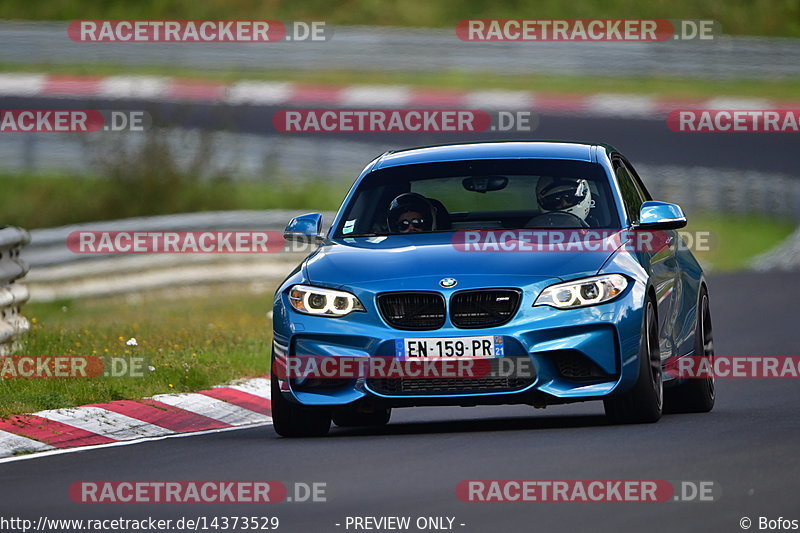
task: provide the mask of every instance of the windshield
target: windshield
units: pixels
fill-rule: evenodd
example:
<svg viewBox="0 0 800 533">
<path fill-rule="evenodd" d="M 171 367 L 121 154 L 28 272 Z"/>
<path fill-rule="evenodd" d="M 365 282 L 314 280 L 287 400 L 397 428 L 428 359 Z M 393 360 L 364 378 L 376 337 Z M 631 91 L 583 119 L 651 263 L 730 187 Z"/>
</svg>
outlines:
<svg viewBox="0 0 800 533">
<path fill-rule="evenodd" d="M 621 227 L 605 172 L 599 164 L 578 161 L 529 159 L 515 160 L 467 161 L 398 166 L 371 172 L 361 181 L 344 210 L 344 214 L 334 233 L 334 237 L 350 237 L 432 232 L 491 229 L 615 229 Z"/>
</svg>

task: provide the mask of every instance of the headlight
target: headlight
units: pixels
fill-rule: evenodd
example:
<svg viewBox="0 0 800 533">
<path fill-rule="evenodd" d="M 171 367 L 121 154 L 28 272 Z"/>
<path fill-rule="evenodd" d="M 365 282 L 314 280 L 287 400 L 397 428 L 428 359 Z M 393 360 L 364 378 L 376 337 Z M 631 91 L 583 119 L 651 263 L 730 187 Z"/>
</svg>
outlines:
<svg viewBox="0 0 800 533">
<path fill-rule="evenodd" d="M 302 285 L 296 285 L 291 288 L 289 295 L 289 300 L 292 307 L 299 312 L 307 314 L 334 317 L 344 316 L 355 311 L 365 312 L 364 307 L 354 294 L 342 291 Z"/>
<path fill-rule="evenodd" d="M 612 300 L 622 293 L 628 284 L 628 280 L 624 276 L 617 274 L 609 274 L 562 283 L 550 286 L 543 290 L 536 300 L 533 306 L 546 305 L 563 309 L 591 306 Z"/>
</svg>

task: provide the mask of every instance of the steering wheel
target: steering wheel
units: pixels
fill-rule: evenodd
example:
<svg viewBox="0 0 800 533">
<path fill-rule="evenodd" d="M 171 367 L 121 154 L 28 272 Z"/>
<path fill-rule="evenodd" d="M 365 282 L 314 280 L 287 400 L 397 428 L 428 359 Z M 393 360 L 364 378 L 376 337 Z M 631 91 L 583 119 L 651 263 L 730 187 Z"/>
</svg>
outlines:
<svg viewBox="0 0 800 533">
<path fill-rule="evenodd" d="M 571 213 L 560 211 L 551 211 L 534 217 L 528 221 L 525 228 L 542 228 L 546 227 L 569 228 L 589 228 L 590 226 L 581 218 Z"/>
</svg>

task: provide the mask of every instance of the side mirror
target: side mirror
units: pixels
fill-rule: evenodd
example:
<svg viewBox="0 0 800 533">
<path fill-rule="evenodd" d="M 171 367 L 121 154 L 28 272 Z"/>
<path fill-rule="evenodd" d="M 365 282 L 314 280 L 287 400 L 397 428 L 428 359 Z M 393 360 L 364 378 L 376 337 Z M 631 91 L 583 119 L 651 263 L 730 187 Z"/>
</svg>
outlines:
<svg viewBox="0 0 800 533">
<path fill-rule="evenodd" d="M 296 217 L 290 220 L 283 233 L 283 238 L 287 241 L 301 242 L 306 243 L 321 240 L 322 215 L 318 213 L 313 213 Z"/>
<path fill-rule="evenodd" d="M 682 228 L 687 224 L 686 218 L 680 206 L 671 203 L 655 201 L 647 201 L 642 204 L 640 211 L 638 228 L 642 229 L 659 230 L 670 230 Z"/>
</svg>

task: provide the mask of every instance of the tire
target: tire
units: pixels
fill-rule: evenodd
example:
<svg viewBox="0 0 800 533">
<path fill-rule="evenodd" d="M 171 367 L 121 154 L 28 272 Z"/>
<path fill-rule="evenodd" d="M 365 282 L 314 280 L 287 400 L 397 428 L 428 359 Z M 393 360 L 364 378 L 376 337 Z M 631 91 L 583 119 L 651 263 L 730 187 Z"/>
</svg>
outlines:
<svg viewBox="0 0 800 533">
<path fill-rule="evenodd" d="M 633 388 L 629 391 L 620 396 L 604 400 L 605 414 L 612 423 L 622 424 L 651 423 L 657 422 L 661 418 L 663 407 L 663 392 L 662 371 L 658 335 L 658 322 L 654 304 L 652 298 L 647 298 L 644 311 L 639 353 L 639 375 Z"/>
<path fill-rule="evenodd" d="M 333 410 L 332 419 L 334 424 L 341 427 L 378 426 L 383 426 L 389 423 L 391 415 L 391 408 L 383 408 L 370 412 L 362 412 L 355 408 L 342 408 Z"/>
<path fill-rule="evenodd" d="M 715 379 L 713 373 L 707 378 L 689 378 L 683 383 L 668 389 L 665 396 L 665 411 L 669 413 L 702 413 L 711 411 L 715 403 Z M 698 307 L 695 340 L 695 356 L 709 359 L 709 368 L 713 368 L 714 349 L 713 344 L 713 332 L 707 291 L 704 286 L 701 291 Z"/>
<path fill-rule="evenodd" d="M 301 406 L 291 402 L 283 397 L 280 391 L 278 380 L 274 374 L 271 374 L 271 409 L 274 429 L 278 435 L 285 437 L 316 437 L 325 436 L 329 431 L 331 424 L 331 417 L 330 410 L 326 408 L 310 408 Z"/>
</svg>

